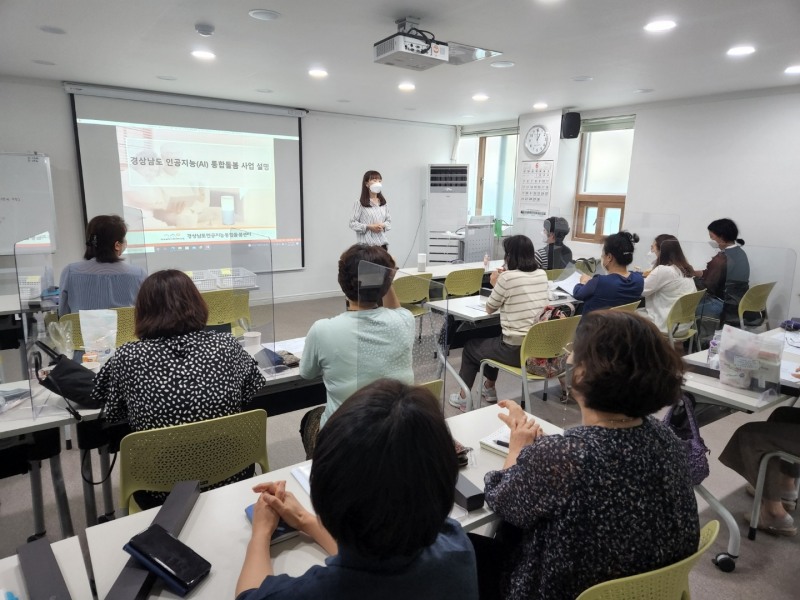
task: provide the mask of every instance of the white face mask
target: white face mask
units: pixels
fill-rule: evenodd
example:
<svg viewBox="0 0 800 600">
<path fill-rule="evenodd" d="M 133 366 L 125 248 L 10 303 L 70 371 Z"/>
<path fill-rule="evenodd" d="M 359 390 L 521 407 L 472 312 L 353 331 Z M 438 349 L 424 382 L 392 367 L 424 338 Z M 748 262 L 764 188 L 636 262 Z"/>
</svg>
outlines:
<svg viewBox="0 0 800 600">
<path fill-rule="evenodd" d="M 372 183 L 369 187 L 370 191 L 377 194 L 381 192 L 382 188 L 382 183 L 378 182 L 374 182 L 376 183 Z"/>
<path fill-rule="evenodd" d="M 718 243 L 712 239 L 709 239 L 708 242 L 709 246 L 716 250 L 719 250 L 720 248 Z"/>
<path fill-rule="evenodd" d="M 542 234 L 542 242 L 546 244 L 549 242 L 549 234 L 545 231 L 543 231 Z"/>
<path fill-rule="evenodd" d="M 652 250 L 647 253 L 647 257 L 649 261 L 653 264 L 656 262 L 657 256 Z"/>
</svg>

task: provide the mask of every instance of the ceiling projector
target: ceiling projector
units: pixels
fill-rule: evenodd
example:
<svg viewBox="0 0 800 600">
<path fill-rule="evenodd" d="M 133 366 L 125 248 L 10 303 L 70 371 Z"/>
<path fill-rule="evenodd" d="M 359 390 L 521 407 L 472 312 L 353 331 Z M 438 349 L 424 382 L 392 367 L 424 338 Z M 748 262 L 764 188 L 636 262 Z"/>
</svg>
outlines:
<svg viewBox="0 0 800 600">
<path fill-rule="evenodd" d="M 373 45 L 374 62 L 408 69 L 416 71 L 423 71 L 438 65 L 448 63 L 449 57 L 449 49 L 447 43 L 428 38 L 408 32 L 400 32 L 377 42 Z"/>
</svg>

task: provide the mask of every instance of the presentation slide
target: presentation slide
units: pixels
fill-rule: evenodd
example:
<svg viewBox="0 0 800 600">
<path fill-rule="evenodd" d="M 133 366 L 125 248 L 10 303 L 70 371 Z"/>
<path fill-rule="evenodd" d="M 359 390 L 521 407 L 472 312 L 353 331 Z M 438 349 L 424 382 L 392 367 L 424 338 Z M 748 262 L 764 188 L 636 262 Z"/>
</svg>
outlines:
<svg viewBox="0 0 800 600">
<path fill-rule="evenodd" d="M 132 258 L 141 254 L 149 272 L 161 268 L 203 269 L 232 266 L 233 257 L 247 255 L 234 246 L 271 245 L 271 260 L 251 260 L 246 268 L 260 271 L 297 269 L 303 266 L 299 122 L 298 118 L 113 99 L 76 96 L 76 117 L 87 217 L 103 214 L 122 214 L 129 226 L 128 251 Z"/>
</svg>

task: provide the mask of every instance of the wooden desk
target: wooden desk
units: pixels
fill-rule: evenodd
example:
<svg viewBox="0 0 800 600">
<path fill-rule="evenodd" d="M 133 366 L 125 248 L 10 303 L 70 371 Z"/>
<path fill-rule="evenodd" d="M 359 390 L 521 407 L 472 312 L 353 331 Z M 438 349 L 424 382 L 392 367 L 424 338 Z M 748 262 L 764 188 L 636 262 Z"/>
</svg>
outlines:
<svg viewBox="0 0 800 600">
<path fill-rule="evenodd" d="M 212 564 L 211 574 L 191 595 L 197 599 L 232 598 L 252 528 L 244 516 L 244 508 L 257 499 L 251 488 L 257 482 L 285 479 L 287 483 L 287 489 L 293 492 L 304 506 L 311 510 L 310 498 L 291 474 L 292 466 L 201 494 L 179 537 Z M 129 557 L 121 548 L 134 534 L 144 529 L 150 524 L 158 509 L 152 509 L 89 528 L 86 532 L 98 596 L 103 600 Z M 494 432 L 502 424 L 496 416 L 502 409 L 491 406 L 447 419 L 451 432 L 462 443 L 475 449 L 476 465 L 465 467 L 461 472 L 482 489 L 485 472 L 501 468 L 504 458 L 480 448 L 479 439 Z M 323 563 L 326 555 L 321 548 L 304 537 L 300 536 L 272 546 L 275 572 L 299 576 L 311 566 Z M 498 518 L 486 506 L 470 513 L 460 521 L 468 531 Z M 175 598 L 157 585 L 150 596 L 157 598 Z"/>
<path fill-rule="evenodd" d="M 69 537 L 69 538 L 56 542 L 51 545 L 71 597 L 75 600 L 93 598 L 90 585 L 79 542 L 77 537 Z M 14 555 L 0 560 L 0 588 L 13 592 L 22 600 L 29 600 L 18 558 Z"/>
</svg>

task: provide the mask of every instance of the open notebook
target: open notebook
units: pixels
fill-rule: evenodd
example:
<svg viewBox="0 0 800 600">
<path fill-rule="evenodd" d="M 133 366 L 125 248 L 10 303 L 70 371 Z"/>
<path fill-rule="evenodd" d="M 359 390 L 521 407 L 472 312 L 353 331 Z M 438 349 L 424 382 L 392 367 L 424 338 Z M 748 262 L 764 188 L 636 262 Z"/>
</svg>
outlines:
<svg viewBox="0 0 800 600">
<path fill-rule="evenodd" d="M 481 447 L 487 450 L 503 456 L 507 456 L 509 450 L 508 446 L 510 438 L 510 430 L 507 425 L 503 425 L 491 434 L 483 438 L 479 441 Z M 537 420 L 537 421 L 546 435 L 561 434 L 564 430 L 548 422 Z"/>
</svg>

